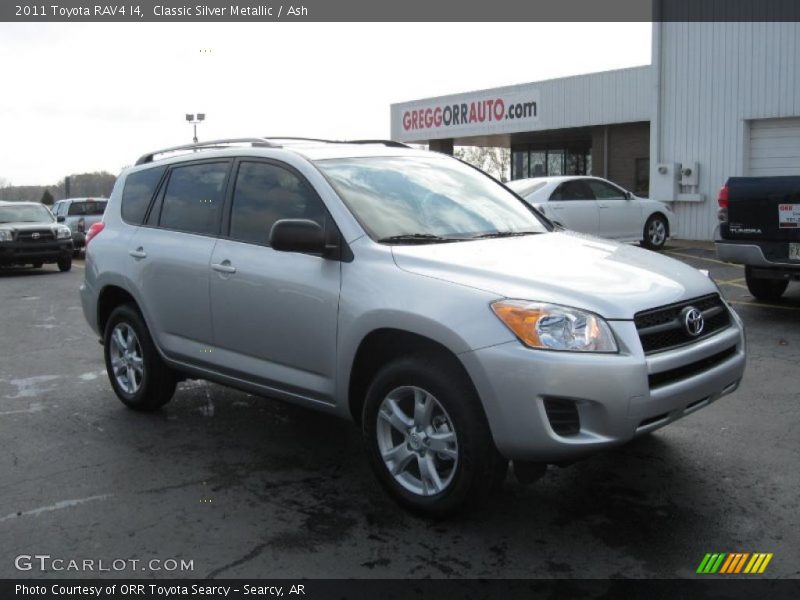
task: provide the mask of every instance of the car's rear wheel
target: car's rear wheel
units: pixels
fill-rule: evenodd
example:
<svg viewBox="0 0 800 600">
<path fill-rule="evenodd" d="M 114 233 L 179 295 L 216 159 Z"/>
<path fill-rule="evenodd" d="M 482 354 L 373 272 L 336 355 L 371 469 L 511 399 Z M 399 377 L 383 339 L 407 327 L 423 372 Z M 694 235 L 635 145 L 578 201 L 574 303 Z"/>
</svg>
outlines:
<svg viewBox="0 0 800 600">
<path fill-rule="evenodd" d="M 72 266 L 72 255 L 66 255 L 68 256 L 63 256 L 58 259 L 57 263 L 58 267 L 61 272 L 67 272 L 71 270 Z"/>
<path fill-rule="evenodd" d="M 437 356 L 420 356 L 399 359 L 387 365 L 377 374 L 368 390 L 363 412 L 362 429 L 371 465 L 381 483 L 397 501 L 411 510 L 433 516 L 444 516 L 468 504 L 481 505 L 502 482 L 506 474 L 508 463 L 497 451 L 478 397 L 462 370 L 452 363 Z"/>
<path fill-rule="evenodd" d="M 788 280 L 760 278 L 755 276 L 750 266 L 745 266 L 745 277 L 747 288 L 754 297 L 760 300 L 769 301 L 776 301 L 781 297 L 788 287 Z"/>
<path fill-rule="evenodd" d="M 659 250 L 663 248 L 666 242 L 668 235 L 668 225 L 666 219 L 660 215 L 652 215 L 647 221 L 644 227 L 642 245 L 647 248 L 653 250 Z"/>
<path fill-rule="evenodd" d="M 153 342 L 146 325 L 139 312 L 131 305 L 126 304 L 118 307 L 112 312 L 105 327 L 104 340 L 104 354 L 107 372 L 111 384 L 116 394 L 123 403 L 130 408 L 142 411 L 156 410 L 168 402 L 173 396 L 176 385 L 175 375 L 163 362 Z"/>
</svg>

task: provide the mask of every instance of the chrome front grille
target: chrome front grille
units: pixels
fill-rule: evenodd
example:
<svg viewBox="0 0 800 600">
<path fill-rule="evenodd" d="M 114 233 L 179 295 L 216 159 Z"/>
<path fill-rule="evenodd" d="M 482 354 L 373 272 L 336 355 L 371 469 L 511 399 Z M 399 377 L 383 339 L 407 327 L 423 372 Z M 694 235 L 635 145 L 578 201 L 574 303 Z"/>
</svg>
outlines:
<svg viewBox="0 0 800 600">
<path fill-rule="evenodd" d="M 710 336 L 730 326 L 731 322 L 730 315 L 724 303 L 717 293 L 685 301 L 640 312 L 633 317 L 645 354 L 651 354 L 690 344 Z M 685 311 L 690 307 L 695 308 L 703 314 L 703 330 L 697 335 L 690 334 L 685 324 Z"/>
<path fill-rule="evenodd" d="M 43 230 L 29 231 L 21 231 L 17 233 L 16 238 L 17 242 L 30 243 L 37 243 L 49 241 L 53 241 L 55 239 L 55 235 L 51 229 L 41 229 Z"/>
</svg>

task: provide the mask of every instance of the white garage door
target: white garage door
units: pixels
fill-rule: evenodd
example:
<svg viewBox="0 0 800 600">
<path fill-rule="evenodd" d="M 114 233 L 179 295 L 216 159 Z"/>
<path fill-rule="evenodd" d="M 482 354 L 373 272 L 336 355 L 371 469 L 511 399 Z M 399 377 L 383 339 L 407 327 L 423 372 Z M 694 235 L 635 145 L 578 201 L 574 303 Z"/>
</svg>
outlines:
<svg viewBox="0 0 800 600">
<path fill-rule="evenodd" d="M 749 176 L 760 176 L 800 175 L 800 118 L 772 119 L 755 120 L 751 122 L 750 132 Z"/>
</svg>

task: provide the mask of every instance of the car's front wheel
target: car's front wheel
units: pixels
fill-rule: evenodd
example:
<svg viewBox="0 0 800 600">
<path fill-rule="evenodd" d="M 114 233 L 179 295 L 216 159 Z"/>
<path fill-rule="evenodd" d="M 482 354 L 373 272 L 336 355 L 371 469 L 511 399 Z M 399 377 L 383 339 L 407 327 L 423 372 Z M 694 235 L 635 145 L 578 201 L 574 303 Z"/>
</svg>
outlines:
<svg viewBox="0 0 800 600">
<path fill-rule="evenodd" d="M 104 354 L 107 372 L 111 384 L 116 394 L 123 403 L 130 408 L 142 411 L 156 410 L 168 402 L 173 396 L 176 385 L 176 379 L 172 370 L 163 363 L 142 317 L 135 307 L 126 304 L 118 307 L 112 312 L 105 327 L 104 342 Z"/>
<path fill-rule="evenodd" d="M 506 476 L 508 461 L 501 457 L 495 446 L 477 394 L 463 372 L 451 361 L 435 356 L 418 356 L 395 360 L 379 371 L 368 390 L 362 417 L 363 434 L 372 467 L 381 483 L 398 502 L 415 511 L 433 516 L 444 516 L 468 504 L 479 505 L 485 502 Z"/>
<path fill-rule="evenodd" d="M 71 270 L 72 266 L 72 255 L 66 255 L 58 258 L 57 263 L 58 267 L 61 272 L 67 272 Z"/>
<path fill-rule="evenodd" d="M 660 215 L 652 215 L 647 221 L 644 227 L 642 245 L 647 248 L 653 250 L 659 250 L 663 248 L 666 242 L 668 235 L 668 225 L 666 219 Z"/>
</svg>

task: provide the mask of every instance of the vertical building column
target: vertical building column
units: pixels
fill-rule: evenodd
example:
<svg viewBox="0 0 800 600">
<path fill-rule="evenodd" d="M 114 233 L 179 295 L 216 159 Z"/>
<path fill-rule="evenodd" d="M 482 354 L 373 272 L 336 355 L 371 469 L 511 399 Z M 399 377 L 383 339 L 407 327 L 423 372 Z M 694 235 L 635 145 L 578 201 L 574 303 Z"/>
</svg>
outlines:
<svg viewBox="0 0 800 600">
<path fill-rule="evenodd" d="M 436 140 L 429 140 L 429 150 L 438 152 L 452 156 L 454 152 L 454 139 L 438 139 Z"/>
</svg>

